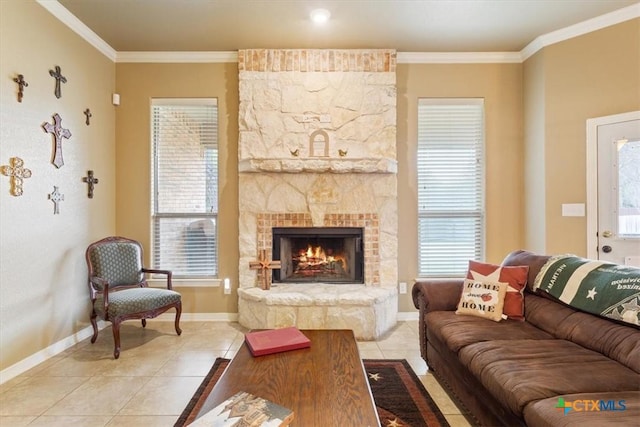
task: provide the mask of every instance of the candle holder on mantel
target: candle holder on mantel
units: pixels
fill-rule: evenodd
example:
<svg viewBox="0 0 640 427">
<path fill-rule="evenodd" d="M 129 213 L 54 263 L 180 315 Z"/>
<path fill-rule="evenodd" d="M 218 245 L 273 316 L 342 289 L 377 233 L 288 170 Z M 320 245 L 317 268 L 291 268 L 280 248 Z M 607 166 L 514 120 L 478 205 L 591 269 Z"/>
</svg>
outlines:
<svg viewBox="0 0 640 427">
<path fill-rule="evenodd" d="M 309 145 L 309 157 L 329 157 L 329 137 L 326 131 L 319 129 L 310 134 Z"/>
</svg>

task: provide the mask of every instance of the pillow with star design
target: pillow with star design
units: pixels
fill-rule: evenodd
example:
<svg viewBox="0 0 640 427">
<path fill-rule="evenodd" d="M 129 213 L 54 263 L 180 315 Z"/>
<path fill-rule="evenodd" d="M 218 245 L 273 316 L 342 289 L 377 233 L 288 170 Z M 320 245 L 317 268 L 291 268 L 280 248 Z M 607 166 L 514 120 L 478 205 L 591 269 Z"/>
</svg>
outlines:
<svg viewBox="0 0 640 427">
<path fill-rule="evenodd" d="M 503 266 L 491 264 L 470 260 L 469 267 L 466 278 L 474 280 L 493 282 L 503 282 L 508 284 L 503 310 L 508 319 L 524 321 L 524 297 L 523 293 L 527 282 L 529 266 Z"/>
</svg>

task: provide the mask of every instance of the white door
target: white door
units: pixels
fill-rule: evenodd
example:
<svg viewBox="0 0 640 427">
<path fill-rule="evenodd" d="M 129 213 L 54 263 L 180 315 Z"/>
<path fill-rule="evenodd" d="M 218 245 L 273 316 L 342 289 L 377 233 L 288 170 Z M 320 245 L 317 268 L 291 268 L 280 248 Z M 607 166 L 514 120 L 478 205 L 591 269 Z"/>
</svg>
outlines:
<svg viewBox="0 0 640 427">
<path fill-rule="evenodd" d="M 598 259 L 615 263 L 640 266 L 640 118 L 609 123 L 598 126 L 597 133 L 598 226 L 597 235 Z"/>
</svg>

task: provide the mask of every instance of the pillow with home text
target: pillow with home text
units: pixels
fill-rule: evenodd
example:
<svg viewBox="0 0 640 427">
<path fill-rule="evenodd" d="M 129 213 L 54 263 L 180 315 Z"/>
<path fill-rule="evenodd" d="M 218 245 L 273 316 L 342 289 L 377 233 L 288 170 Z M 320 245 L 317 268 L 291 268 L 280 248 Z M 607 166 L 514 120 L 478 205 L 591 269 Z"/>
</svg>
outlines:
<svg viewBox="0 0 640 427">
<path fill-rule="evenodd" d="M 506 291 L 509 284 L 498 282 L 490 282 L 465 279 L 461 297 L 455 314 L 470 315 L 484 318 L 498 322 L 503 319 L 503 309 Z"/>
<path fill-rule="evenodd" d="M 484 263 L 470 260 L 468 272 L 466 277 L 469 279 L 493 282 L 503 282 L 508 284 L 507 292 L 505 297 L 504 310 L 504 314 L 510 319 L 515 320 L 524 321 L 524 297 L 523 293 L 527 282 L 529 266 L 503 266 Z"/>
</svg>

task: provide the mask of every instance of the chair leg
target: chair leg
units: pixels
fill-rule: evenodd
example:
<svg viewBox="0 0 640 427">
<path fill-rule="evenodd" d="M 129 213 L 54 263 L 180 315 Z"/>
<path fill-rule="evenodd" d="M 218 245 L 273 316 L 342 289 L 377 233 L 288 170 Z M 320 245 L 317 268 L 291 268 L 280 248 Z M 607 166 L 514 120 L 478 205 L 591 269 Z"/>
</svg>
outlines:
<svg viewBox="0 0 640 427">
<path fill-rule="evenodd" d="M 94 309 L 92 312 L 90 319 L 93 329 L 93 335 L 91 339 L 91 343 L 93 344 L 97 340 L 98 334 L 98 330 L 96 318 L 97 318 L 97 315 Z"/>
<path fill-rule="evenodd" d="M 177 335 L 181 335 L 182 331 L 179 326 L 179 322 L 181 314 L 182 309 L 181 308 L 181 302 L 179 302 L 176 306 L 175 328 Z"/>
<path fill-rule="evenodd" d="M 141 319 L 142 327 L 145 328 L 146 326 L 146 319 L 142 318 L 144 319 Z"/>
<path fill-rule="evenodd" d="M 120 353 L 120 336 L 119 332 L 120 320 L 115 319 L 112 323 L 112 328 L 114 340 L 114 358 L 118 360 Z"/>
</svg>

